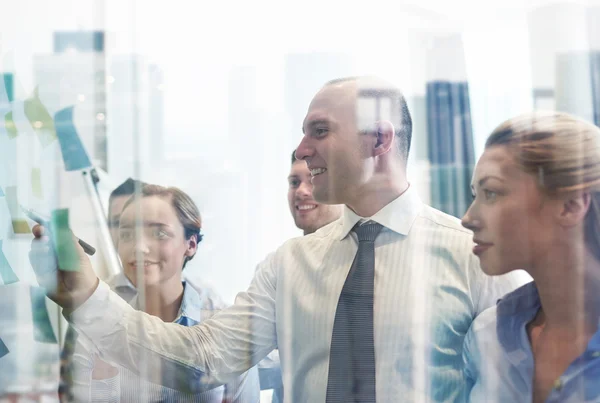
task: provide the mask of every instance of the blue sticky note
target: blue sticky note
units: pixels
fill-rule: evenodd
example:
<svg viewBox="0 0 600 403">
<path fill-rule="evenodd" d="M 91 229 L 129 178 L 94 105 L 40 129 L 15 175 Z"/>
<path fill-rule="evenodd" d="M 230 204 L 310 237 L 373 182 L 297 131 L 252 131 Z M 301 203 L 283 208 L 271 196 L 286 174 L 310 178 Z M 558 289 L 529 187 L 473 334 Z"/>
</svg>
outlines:
<svg viewBox="0 0 600 403">
<path fill-rule="evenodd" d="M 12 269 L 2 250 L 2 240 L 0 240 L 0 276 L 2 279 L 4 285 L 15 283 L 19 281 L 19 279 Z"/>
<path fill-rule="evenodd" d="M 0 197 L 6 196 L 5 195 L 3 191 L 1 186 L 0 189 Z"/>
<path fill-rule="evenodd" d="M 46 305 L 46 295 L 43 288 L 32 286 L 30 288 L 30 294 L 32 314 L 34 330 L 34 339 L 39 342 L 46 343 L 52 343 L 57 344 L 57 340 L 52 327 Z"/>
<path fill-rule="evenodd" d="M 73 123 L 73 111 L 74 107 L 69 107 L 58 111 L 55 115 L 55 123 L 56 133 L 59 141 L 64 164 L 66 171 L 74 171 L 92 167 L 92 165 L 88 155 Z"/>
<path fill-rule="evenodd" d="M 10 73 L 0 73 L 0 104 L 6 105 L 9 104 L 12 99 L 13 75 Z"/>
<path fill-rule="evenodd" d="M 0 341 L 0 358 L 1 358 L 9 353 L 9 350 L 2 340 L 1 338 Z"/>
</svg>

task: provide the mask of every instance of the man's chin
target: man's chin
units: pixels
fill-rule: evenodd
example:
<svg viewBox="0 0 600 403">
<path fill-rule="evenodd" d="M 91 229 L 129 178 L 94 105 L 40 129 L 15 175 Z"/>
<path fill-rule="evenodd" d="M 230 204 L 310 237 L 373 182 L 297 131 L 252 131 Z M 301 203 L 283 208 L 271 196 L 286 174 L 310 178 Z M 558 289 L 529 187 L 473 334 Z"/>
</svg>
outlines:
<svg viewBox="0 0 600 403">
<path fill-rule="evenodd" d="M 319 204 L 325 204 L 323 205 L 333 204 L 330 199 L 331 199 L 330 195 L 325 191 L 319 191 L 314 188 L 313 189 L 313 199 Z"/>
<path fill-rule="evenodd" d="M 296 227 L 304 231 L 306 231 L 312 227 L 311 223 L 309 220 L 300 218 L 302 219 L 297 219 L 295 222 Z"/>
<path fill-rule="evenodd" d="M 317 228 L 315 228 L 312 226 L 306 226 L 302 227 L 298 226 L 299 229 L 302 230 L 304 235 L 308 235 L 313 233 L 316 232 Z"/>
<path fill-rule="evenodd" d="M 344 204 L 340 199 L 342 199 L 343 194 L 341 189 L 333 189 L 329 187 L 321 187 L 313 186 L 313 199 L 319 204 L 325 205 L 329 205 Z"/>
</svg>

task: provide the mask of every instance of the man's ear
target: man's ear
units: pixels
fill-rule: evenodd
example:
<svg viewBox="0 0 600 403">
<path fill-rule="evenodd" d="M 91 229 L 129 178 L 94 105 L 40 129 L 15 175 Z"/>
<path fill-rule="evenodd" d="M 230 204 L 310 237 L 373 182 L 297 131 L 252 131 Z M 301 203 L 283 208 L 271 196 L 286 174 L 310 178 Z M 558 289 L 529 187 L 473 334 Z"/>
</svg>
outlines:
<svg viewBox="0 0 600 403">
<path fill-rule="evenodd" d="M 373 148 L 373 152 L 374 156 L 378 156 L 387 153 L 391 149 L 394 142 L 395 132 L 393 124 L 390 121 L 385 120 L 377 122 L 376 127 L 376 140 L 375 144 Z"/>
</svg>

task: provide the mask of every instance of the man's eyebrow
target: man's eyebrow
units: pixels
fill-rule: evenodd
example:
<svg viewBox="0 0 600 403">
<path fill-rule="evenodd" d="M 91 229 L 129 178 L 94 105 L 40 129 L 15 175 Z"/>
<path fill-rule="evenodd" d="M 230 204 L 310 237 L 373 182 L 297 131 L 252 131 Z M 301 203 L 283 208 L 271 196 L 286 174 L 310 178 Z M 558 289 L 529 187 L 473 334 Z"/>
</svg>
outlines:
<svg viewBox="0 0 600 403">
<path fill-rule="evenodd" d="M 310 120 L 303 125 L 302 130 L 303 134 L 306 134 L 305 126 L 307 129 L 311 129 L 318 125 L 327 125 L 332 124 L 330 120 L 326 118 L 315 118 L 311 120 Z"/>
<path fill-rule="evenodd" d="M 325 118 L 319 118 L 317 119 L 311 120 L 307 125 L 310 127 L 316 126 L 322 124 L 329 124 L 331 123 L 330 120 L 329 120 Z"/>
</svg>

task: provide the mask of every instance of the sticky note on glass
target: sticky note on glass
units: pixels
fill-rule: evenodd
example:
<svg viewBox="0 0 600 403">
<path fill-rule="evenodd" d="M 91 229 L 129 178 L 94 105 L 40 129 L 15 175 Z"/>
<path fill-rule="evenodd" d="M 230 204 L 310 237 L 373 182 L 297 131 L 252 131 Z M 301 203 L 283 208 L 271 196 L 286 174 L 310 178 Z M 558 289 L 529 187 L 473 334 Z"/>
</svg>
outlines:
<svg viewBox="0 0 600 403">
<path fill-rule="evenodd" d="M 9 350 L 5 344 L 2 340 L 1 338 L 0 340 L 0 358 L 1 358 L 9 353 Z"/>
<path fill-rule="evenodd" d="M 8 186 L 5 190 L 5 195 L 9 210 L 12 222 L 13 230 L 14 234 L 26 234 L 30 232 L 30 227 L 26 220 L 20 216 L 19 204 L 17 194 L 17 186 Z"/>
<path fill-rule="evenodd" d="M 57 139 L 56 131 L 52 117 L 46 108 L 42 103 L 39 97 L 39 92 L 37 86 L 31 97 L 24 101 L 24 109 L 25 115 L 34 129 L 43 148 L 47 146 Z"/>
<path fill-rule="evenodd" d="M 80 137 L 73 123 L 73 115 L 74 107 L 68 107 L 59 111 L 55 114 L 55 118 L 57 134 L 66 171 L 73 171 L 91 167 L 91 162 Z"/>
<path fill-rule="evenodd" d="M 77 251 L 75 247 L 73 237 L 70 230 L 69 223 L 69 209 L 59 209 L 52 212 L 51 225 L 51 234 L 59 264 L 60 269 L 66 271 L 79 271 L 79 260 Z"/>
<path fill-rule="evenodd" d="M 0 197 L 1 197 L 5 196 L 4 192 L 0 186 Z"/>
<path fill-rule="evenodd" d="M 7 259 L 3 252 L 2 245 L 2 240 L 0 240 L 0 276 L 4 285 L 15 283 L 19 281 L 19 279 L 12 269 Z"/>
<path fill-rule="evenodd" d="M 34 330 L 34 339 L 39 342 L 48 343 L 53 343 L 57 344 L 57 340 L 50 321 L 46 304 L 46 297 L 44 289 L 32 286 L 30 289 L 30 294 L 32 314 Z"/>
<path fill-rule="evenodd" d="M 5 116 L 4 118 L 4 122 L 5 128 L 7 132 L 8 137 L 12 139 L 16 138 L 18 136 L 18 132 L 16 126 L 16 125 L 13 119 L 13 114 L 12 112 L 8 112 Z"/>
<path fill-rule="evenodd" d="M 43 194 L 41 180 L 41 173 L 40 168 L 32 168 L 31 179 L 32 188 L 32 192 L 35 197 L 39 199 L 43 199 Z"/>
</svg>

